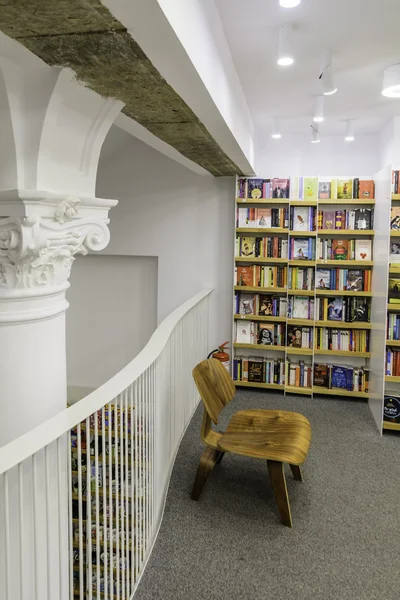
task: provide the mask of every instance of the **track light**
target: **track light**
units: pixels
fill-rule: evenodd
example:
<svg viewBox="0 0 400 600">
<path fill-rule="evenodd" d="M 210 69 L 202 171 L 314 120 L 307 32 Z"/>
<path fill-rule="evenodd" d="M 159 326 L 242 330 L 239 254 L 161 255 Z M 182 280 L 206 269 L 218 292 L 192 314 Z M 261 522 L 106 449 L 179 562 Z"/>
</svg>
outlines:
<svg viewBox="0 0 400 600">
<path fill-rule="evenodd" d="M 280 2 L 280 6 L 286 8 L 290 8 L 298 6 L 300 4 L 301 0 L 279 0 Z"/>
<path fill-rule="evenodd" d="M 288 66 L 292 65 L 294 61 L 293 56 L 291 41 L 293 27 L 290 24 L 281 26 L 280 25 L 279 32 L 278 57 L 277 64 L 281 66 Z"/>
<path fill-rule="evenodd" d="M 272 138 L 275 139 L 281 139 L 282 136 L 280 130 L 280 124 L 278 119 L 273 119 L 273 125 Z"/>
<path fill-rule="evenodd" d="M 315 144 L 320 142 L 319 131 L 318 125 L 313 125 L 312 123 L 311 127 L 312 133 L 312 138 L 311 143 Z"/>
<path fill-rule="evenodd" d="M 316 99 L 315 106 L 315 110 L 313 120 L 315 123 L 319 123 L 324 121 L 324 97 L 323 95 L 321 96 L 317 96 Z"/>
<path fill-rule="evenodd" d="M 337 88 L 334 83 L 333 79 L 332 68 L 332 57 L 330 51 L 325 53 L 320 73 L 319 78 L 322 83 L 323 87 L 323 91 L 324 95 L 332 95 L 337 92 Z"/>
<path fill-rule="evenodd" d="M 395 64 L 385 69 L 384 72 L 383 82 L 382 95 L 391 98 L 400 98 L 400 64 Z"/>
<path fill-rule="evenodd" d="M 346 122 L 346 129 L 345 140 L 346 142 L 353 141 L 354 141 L 355 137 L 354 136 L 354 121 L 350 120 L 349 120 L 347 121 Z"/>
</svg>

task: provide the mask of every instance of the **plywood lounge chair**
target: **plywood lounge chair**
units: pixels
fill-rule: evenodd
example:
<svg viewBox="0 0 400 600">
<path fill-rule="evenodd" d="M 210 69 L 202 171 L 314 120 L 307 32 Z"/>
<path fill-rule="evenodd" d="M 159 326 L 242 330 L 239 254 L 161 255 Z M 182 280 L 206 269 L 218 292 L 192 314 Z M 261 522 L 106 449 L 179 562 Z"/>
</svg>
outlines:
<svg viewBox="0 0 400 600">
<path fill-rule="evenodd" d="M 225 432 L 216 432 L 211 427 L 211 421 L 217 426 L 220 412 L 235 396 L 235 385 L 226 369 L 218 360 L 210 359 L 201 362 L 193 370 L 194 379 L 204 405 L 204 413 L 201 431 L 201 437 L 207 447 L 201 457 L 192 493 L 192 499 L 198 500 L 204 485 L 215 464 L 221 461 L 226 451 L 245 456 L 267 460 L 268 471 L 282 523 L 288 527 L 292 527 L 292 521 L 284 471 L 284 463 L 288 463 L 295 479 L 302 482 L 301 466 L 307 456 L 311 438 L 311 425 L 303 415 L 293 412 L 277 410 L 245 410 L 236 412 L 231 419 Z"/>
</svg>

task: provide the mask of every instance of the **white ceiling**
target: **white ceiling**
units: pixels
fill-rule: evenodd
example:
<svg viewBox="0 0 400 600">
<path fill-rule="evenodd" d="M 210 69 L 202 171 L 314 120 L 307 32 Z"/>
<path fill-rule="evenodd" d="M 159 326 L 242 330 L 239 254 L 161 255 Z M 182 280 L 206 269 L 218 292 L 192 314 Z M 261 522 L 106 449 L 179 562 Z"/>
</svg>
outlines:
<svg viewBox="0 0 400 600">
<path fill-rule="evenodd" d="M 290 9 L 281 8 L 278 0 L 216 0 L 222 22 L 240 80 L 258 131 L 262 136 L 270 132 L 272 117 L 281 117 L 282 131 L 308 134 L 314 108 L 314 97 L 322 92 L 318 78 L 323 50 L 330 49 L 333 54 L 333 71 L 338 91 L 335 95 L 325 98 L 325 122 L 320 125 L 321 137 L 324 133 L 332 135 L 345 133 L 345 119 L 355 119 L 356 134 L 377 132 L 392 116 L 400 115 L 400 101 L 386 98 L 381 95 L 383 68 L 400 60 L 400 0 L 303 0 L 298 7 Z M 290 67 L 278 67 L 276 63 L 279 24 L 293 23 L 293 44 L 295 63 Z"/>
</svg>

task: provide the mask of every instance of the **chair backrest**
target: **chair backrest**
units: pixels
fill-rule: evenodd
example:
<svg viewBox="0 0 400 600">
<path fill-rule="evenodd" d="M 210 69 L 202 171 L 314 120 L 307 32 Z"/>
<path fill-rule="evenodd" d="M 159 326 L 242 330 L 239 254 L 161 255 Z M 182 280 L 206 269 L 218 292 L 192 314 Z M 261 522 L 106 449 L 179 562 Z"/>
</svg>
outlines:
<svg viewBox="0 0 400 600">
<path fill-rule="evenodd" d="M 216 424 L 218 423 L 218 417 L 221 411 L 235 396 L 235 385 L 227 370 L 220 361 L 210 358 L 199 363 L 193 370 L 192 374 L 204 405 L 212 421 Z"/>
</svg>

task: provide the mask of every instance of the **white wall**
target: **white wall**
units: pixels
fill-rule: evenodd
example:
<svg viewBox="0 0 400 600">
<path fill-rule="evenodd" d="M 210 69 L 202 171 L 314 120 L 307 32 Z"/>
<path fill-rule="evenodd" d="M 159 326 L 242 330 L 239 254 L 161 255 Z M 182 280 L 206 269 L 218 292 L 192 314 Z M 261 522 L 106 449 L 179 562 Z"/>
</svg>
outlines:
<svg viewBox="0 0 400 600">
<path fill-rule="evenodd" d="M 158 323 L 184 301 L 204 287 L 211 287 L 215 289 L 211 301 L 211 347 L 231 339 L 233 269 L 232 264 L 233 248 L 234 198 L 234 178 L 222 178 L 218 179 L 197 175 L 122 131 L 114 126 L 105 141 L 99 167 L 97 190 L 97 196 L 119 198 L 119 204 L 111 213 L 111 241 L 104 253 L 131 256 L 158 256 Z"/>
<path fill-rule="evenodd" d="M 69 394 L 69 401 L 74 400 L 78 388 L 97 388 L 114 375 L 137 355 L 147 342 L 156 327 L 157 309 L 157 258 L 147 257 L 90 255 L 84 257 L 78 256 L 74 263 L 70 280 L 71 286 L 67 293 L 67 298 L 70 304 L 67 314 L 67 359 Z"/>
<path fill-rule="evenodd" d="M 256 161 L 256 172 L 261 176 L 279 176 L 283 177 L 297 175 L 363 175 L 372 175 L 378 171 L 380 167 L 377 136 L 373 135 L 358 136 L 354 142 L 345 143 L 342 136 L 325 136 L 321 136 L 321 142 L 317 144 L 310 144 L 311 136 L 307 137 L 298 135 L 285 135 L 279 140 L 266 139 L 258 141 L 258 151 Z"/>
</svg>

